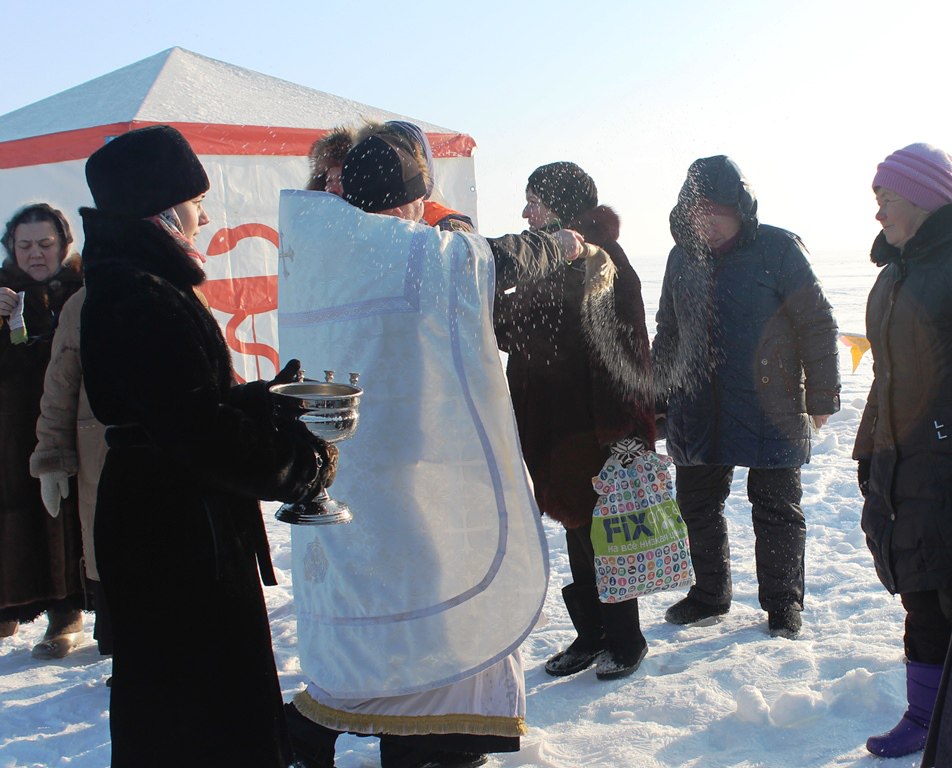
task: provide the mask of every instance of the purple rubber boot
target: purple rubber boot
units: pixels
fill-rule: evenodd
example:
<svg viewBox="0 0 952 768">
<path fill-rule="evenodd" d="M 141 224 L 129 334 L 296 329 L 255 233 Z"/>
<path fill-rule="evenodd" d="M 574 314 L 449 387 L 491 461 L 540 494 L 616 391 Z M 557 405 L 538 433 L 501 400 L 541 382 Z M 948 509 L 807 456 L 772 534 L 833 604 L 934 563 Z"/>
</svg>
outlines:
<svg viewBox="0 0 952 768">
<path fill-rule="evenodd" d="M 942 666 L 909 661 L 906 665 L 907 697 L 908 707 L 898 724 L 886 733 L 870 737 L 866 743 L 867 750 L 880 757 L 894 758 L 921 751 L 925 745 L 942 671 Z"/>
</svg>

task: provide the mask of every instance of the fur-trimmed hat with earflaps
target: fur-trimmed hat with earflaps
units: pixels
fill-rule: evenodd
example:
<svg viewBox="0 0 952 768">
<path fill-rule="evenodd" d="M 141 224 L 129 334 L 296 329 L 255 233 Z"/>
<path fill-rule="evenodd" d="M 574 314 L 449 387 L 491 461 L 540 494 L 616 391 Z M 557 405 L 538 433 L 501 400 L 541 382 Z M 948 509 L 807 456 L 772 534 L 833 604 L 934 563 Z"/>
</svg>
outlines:
<svg viewBox="0 0 952 768">
<path fill-rule="evenodd" d="M 357 141 L 354 131 L 346 127 L 338 126 L 312 144 L 308 156 L 311 169 L 311 174 L 307 184 L 306 189 L 314 191 L 326 191 L 327 171 L 334 167 L 342 167 L 347 154 Z"/>
<path fill-rule="evenodd" d="M 156 125 L 128 132 L 112 139 L 88 158 L 85 168 L 86 179 L 97 209 L 104 213 L 131 218 L 144 218 L 158 214 L 176 205 L 194 198 L 209 190 L 209 181 L 205 170 L 186 139 L 177 129 L 166 125 Z"/>
</svg>

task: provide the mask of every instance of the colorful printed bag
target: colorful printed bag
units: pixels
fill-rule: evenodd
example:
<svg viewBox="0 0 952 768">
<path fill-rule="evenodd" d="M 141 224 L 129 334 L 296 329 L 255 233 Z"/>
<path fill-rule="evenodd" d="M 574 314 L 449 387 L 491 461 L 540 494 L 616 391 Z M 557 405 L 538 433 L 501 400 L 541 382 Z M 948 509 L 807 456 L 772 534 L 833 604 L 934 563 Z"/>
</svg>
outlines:
<svg viewBox="0 0 952 768">
<path fill-rule="evenodd" d="M 687 530 L 674 496 L 670 458 L 644 449 L 637 440 L 623 440 L 613 446 L 611 455 L 597 477 L 593 479 L 593 486 L 599 497 L 593 512 L 591 535 L 595 554 L 596 584 L 601 602 L 614 603 L 674 588 L 690 586 L 693 580 Z"/>
</svg>

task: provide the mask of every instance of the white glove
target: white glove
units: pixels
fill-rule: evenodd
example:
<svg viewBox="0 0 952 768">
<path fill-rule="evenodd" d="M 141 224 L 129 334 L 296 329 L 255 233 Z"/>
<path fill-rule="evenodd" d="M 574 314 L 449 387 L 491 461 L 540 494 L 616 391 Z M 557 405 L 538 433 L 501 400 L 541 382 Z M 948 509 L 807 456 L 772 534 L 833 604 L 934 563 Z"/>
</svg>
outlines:
<svg viewBox="0 0 952 768">
<path fill-rule="evenodd" d="M 69 482 L 67 473 L 59 470 L 40 474 L 41 494 L 44 505 L 51 517 L 56 518 L 59 514 L 61 500 L 67 498 L 69 494 Z"/>
</svg>

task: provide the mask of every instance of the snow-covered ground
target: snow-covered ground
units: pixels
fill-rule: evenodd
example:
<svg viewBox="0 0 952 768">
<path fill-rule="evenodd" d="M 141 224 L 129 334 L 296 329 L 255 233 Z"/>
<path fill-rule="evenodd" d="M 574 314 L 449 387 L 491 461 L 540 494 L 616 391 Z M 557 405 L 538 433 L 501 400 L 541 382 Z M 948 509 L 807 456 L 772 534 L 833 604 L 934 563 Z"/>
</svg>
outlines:
<svg viewBox="0 0 952 768">
<path fill-rule="evenodd" d="M 546 522 L 551 559 L 551 581 L 545 608 L 546 623 L 532 632 L 523 648 L 527 682 L 529 731 L 520 753 L 492 756 L 490 767 L 540 766 L 548 768 L 800 767 L 877 766 L 881 761 L 864 751 L 865 738 L 893 726 L 905 707 L 901 604 L 878 584 L 860 526 L 860 504 L 850 452 L 872 374 L 868 354 L 853 374 L 848 350 L 841 346 L 842 409 L 815 438 L 813 461 L 802 470 L 808 529 L 804 626 L 798 640 L 770 638 L 758 603 L 749 508 L 745 494 L 746 470 L 738 469 L 728 507 L 735 597 L 731 612 L 717 625 L 685 629 L 664 623 L 663 611 L 684 593 L 661 593 L 641 600 L 642 625 L 651 647 L 639 671 L 627 680 L 597 682 L 592 669 L 568 678 L 550 678 L 541 667 L 546 658 L 569 643 L 574 636 L 558 590 L 571 579 L 561 528 Z M 85 646 L 62 661 L 41 663 L 31 659 L 30 649 L 45 629 L 43 620 L 0 644 L 0 768 L 47 766 L 102 768 L 109 764 L 108 691 L 109 660 L 99 657 L 88 628 Z M 266 590 L 279 672 L 287 699 L 304 685 L 295 651 L 295 625 L 290 578 L 290 538 L 288 528 L 266 515 L 280 585 Z M 861 254 L 814 259 L 843 331 L 862 332 L 865 297 L 876 273 Z M 376 739 L 345 736 L 338 741 L 338 768 L 368 768 L 379 765 Z M 654 315 L 664 260 L 640 266 L 649 318 Z M 156 632 L 168 631 L 170 642 L 218 643 L 226 638 L 173 636 L 183 630 L 157 621 Z M 891 766 L 919 766 L 919 755 L 887 762 Z"/>
</svg>

